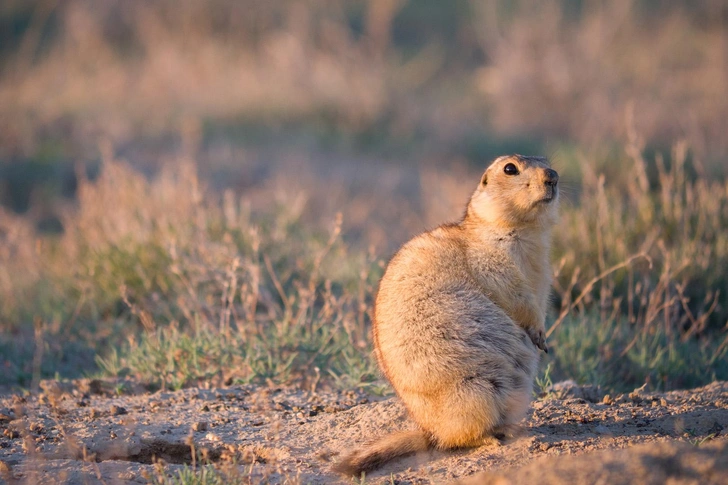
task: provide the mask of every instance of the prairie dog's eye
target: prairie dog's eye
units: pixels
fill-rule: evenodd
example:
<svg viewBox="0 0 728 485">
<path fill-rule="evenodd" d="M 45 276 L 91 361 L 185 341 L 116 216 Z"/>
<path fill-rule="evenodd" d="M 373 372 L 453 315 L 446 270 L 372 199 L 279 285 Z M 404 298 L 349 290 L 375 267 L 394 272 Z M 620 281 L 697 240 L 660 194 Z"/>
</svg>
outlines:
<svg viewBox="0 0 728 485">
<path fill-rule="evenodd" d="M 519 173 L 518 169 L 513 163 L 509 163 L 504 166 L 504 173 L 508 175 L 518 175 Z"/>
</svg>

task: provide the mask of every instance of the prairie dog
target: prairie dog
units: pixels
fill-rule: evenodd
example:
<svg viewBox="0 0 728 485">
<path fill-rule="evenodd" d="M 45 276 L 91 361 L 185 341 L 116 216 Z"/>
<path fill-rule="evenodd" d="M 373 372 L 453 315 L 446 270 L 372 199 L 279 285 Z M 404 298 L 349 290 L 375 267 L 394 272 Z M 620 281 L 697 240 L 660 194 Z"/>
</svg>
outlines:
<svg viewBox="0 0 728 485">
<path fill-rule="evenodd" d="M 381 280 L 375 304 L 373 331 L 376 356 L 380 367 L 420 429 L 393 433 L 346 456 L 334 468 L 340 472 L 356 475 L 376 468 L 394 458 L 433 447 L 443 449 L 481 445 L 496 436 L 510 435 L 524 416 L 531 400 L 532 385 L 539 359 L 538 348 L 548 351 L 544 339 L 544 323 L 551 280 L 550 262 L 551 230 L 557 219 L 558 175 L 550 166 L 546 158 L 514 155 L 499 157 L 485 170 L 461 220 L 424 233 L 407 242 L 392 258 Z"/>
</svg>

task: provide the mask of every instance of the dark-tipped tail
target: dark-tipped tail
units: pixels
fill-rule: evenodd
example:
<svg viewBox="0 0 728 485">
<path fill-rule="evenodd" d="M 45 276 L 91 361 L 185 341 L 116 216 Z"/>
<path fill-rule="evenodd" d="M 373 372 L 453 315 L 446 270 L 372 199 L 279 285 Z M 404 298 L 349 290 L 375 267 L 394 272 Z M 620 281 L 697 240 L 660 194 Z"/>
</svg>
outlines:
<svg viewBox="0 0 728 485">
<path fill-rule="evenodd" d="M 348 475 L 359 476 L 363 472 L 368 472 L 381 466 L 393 459 L 429 449 L 432 445 L 425 432 L 418 430 L 407 430 L 393 433 L 349 454 L 333 467 L 334 471 Z"/>
</svg>

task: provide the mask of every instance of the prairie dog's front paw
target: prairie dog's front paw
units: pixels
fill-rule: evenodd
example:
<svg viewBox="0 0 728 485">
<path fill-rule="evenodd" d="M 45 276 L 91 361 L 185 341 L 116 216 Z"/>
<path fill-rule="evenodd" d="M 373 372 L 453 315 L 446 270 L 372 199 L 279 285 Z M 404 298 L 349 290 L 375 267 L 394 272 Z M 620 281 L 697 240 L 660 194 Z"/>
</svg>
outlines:
<svg viewBox="0 0 728 485">
<path fill-rule="evenodd" d="M 542 350 L 546 353 L 548 353 L 548 348 L 545 341 L 545 334 L 543 329 L 529 328 L 527 332 L 533 344 L 538 348 Z"/>
</svg>

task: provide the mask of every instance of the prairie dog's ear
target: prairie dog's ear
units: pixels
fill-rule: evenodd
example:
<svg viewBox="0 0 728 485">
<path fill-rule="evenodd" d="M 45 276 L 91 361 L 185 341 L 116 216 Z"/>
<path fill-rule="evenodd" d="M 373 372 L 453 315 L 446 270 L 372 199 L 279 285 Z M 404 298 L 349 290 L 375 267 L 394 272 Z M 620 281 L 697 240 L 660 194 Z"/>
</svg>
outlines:
<svg viewBox="0 0 728 485">
<path fill-rule="evenodd" d="M 483 174 L 481 178 L 480 184 L 481 186 L 485 186 L 487 185 L 488 171 L 486 170 Z"/>
</svg>

